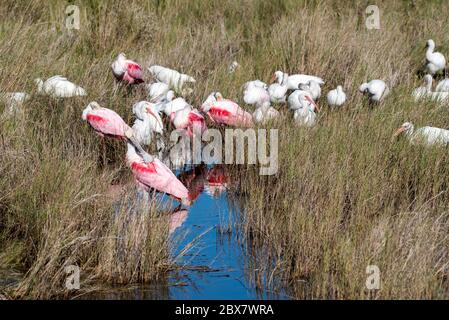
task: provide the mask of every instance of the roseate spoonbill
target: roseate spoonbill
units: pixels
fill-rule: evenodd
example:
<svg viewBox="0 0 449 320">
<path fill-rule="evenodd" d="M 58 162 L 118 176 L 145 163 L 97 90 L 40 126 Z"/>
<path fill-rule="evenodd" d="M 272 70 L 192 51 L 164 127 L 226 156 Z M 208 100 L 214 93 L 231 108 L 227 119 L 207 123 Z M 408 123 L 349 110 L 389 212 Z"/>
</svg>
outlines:
<svg viewBox="0 0 449 320">
<path fill-rule="evenodd" d="M 266 88 L 257 85 L 257 83 L 253 82 L 248 82 L 245 86 L 243 92 L 243 99 L 246 104 L 250 105 L 261 104 L 266 101 L 270 102 L 270 96 Z"/>
<path fill-rule="evenodd" d="M 337 107 L 341 106 L 345 103 L 346 99 L 346 95 L 341 85 L 338 85 L 336 89 L 330 90 L 327 95 L 327 100 L 328 104 L 332 107 Z"/>
<path fill-rule="evenodd" d="M 205 189 L 206 193 L 213 197 L 217 197 L 229 187 L 231 182 L 230 177 L 226 170 L 226 167 L 222 165 L 216 165 L 209 170 L 206 176 L 207 181 L 205 185 Z"/>
<path fill-rule="evenodd" d="M 252 115 L 244 110 L 236 103 L 228 99 L 223 99 L 222 94 L 217 91 L 212 99 L 210 95 L 206 101 L 211 101 L 207 103 L 203 103 L 202 107 L 202 111 L 207 114 L 211 121 L 217 124 L 222 124 L 234 126 L 238 126 L 249 127 L 253 126 Z"/>
<path fill-rule="evenodd" d="M 313 80 L 309 80 L 306 84 L 300 84 L 299 87 L 300 90 L 308 91 L 311 95 L 314 101 L 316 101 L 320 98 L 321 94 L 321 90 L 320 86 L 317 82 Z"/>
<path fill-rule="evenodd" d="M 253 115 L 253 119 L 255 123 L 259 123 L 264 124 L 278 117 L 279 113 L 275 108 L 271 107 L 270 103 L 269 102 L 265 102 L 257 108 L 254 112 Z"/>
<path fill-rule="evenodd" d="M 166 83 L 171 88 L 177 91 L 182 90 L 184 84 L 188 82 L 195 83 L 196 81 L 194 78 L 188 75 L 184 74 L 172 69 L 157 65 L 154 65 L 148 68 L 149 72 L 160 82 Z"/>
<path fill-rule="evenodd" d="M 180 174 L 179 179 L 187 188 L 189 192 L 189 198 L 193 203 L 199 196 L 203 192 L 205 187 L 206 177 L 208 170 L 207 166 L 205 164 L 201 164 L 188 171 L 186 171 Z"/>
<path fill-rule="evenodd" d="M 312 80 L 316 81 L 316 82 L 321 85 L 325 83 L 324 82 L 322 78 L 316 76 L 300 74 L 295 74 L 291 75 L 288 75 L 287 83 L 288 89 L 292 90 L 296 90 L 299 89 L 299 85 L 301 84 L 305 84 L 309 81 Z M 276 79 L 280 77 L 285 73 L 281 71 L 276 71 L 273 76 L 273 79 Z"/>
<path fill-rule="evenodd" d="M 165 145 L 162 139 L 164 125 L 160 116 L 158 112 L 155 104 L 145 101 L 141 101 L 133 105 L 133 112 L 136 117 L 135 121 L 132 128 L 134 132 L 134 135 L 139 143 L 144 146 L 150 145 L 154 135 L 158 136 L 157 137 L 156 141 L 158 152 L 162 152 L 165 147 Z"/>
<path fill-rule="evenodd" d="M 115 111 L 102 107 L 95 101 L 90 103 L 82 112 L 82 119 L 88 122 L 90 126 L 94 129 L 96 133 L 103 137 L 106 136 L 130 141 L 139 151 L 146 162 L 152 162 L 152 156 L 145 152 L 136 138 L 133 131 Z"/>
<path fill-rule="evenodd" d="M 137 182 L 140 187 L 149 192 L 153 189 L 160 192 L 165 193 L 180 201 L 185 205 L 190 205 L 191 202 L 189 196 L 187 188 L 183 185 L 169 168 L 160 160 L 154 157 L 152 159 L 149 163 L 145 163 L 141 156 L 137 153 L 134 145 L 128 143 L 128 147 L 126 157 L 127 162 L 130 167 Z"/>
<path fill-rule="evenodd" d="M 449 142 L 449 130 L 433 127 L 427 126 L 419 128 L 415 132 L 413 124 L 409 122 L 405 122 L 395 133 L 393 137 L 396 137 L 402 134 L 405 134 L 409 140 L 411 144 L 417 144 L 421 143 L 428 146 L 435 145 L 442 145 L 447 146 Z"/>
<path fill-rule="evenodd" d="M 150 99 L 150 102 L 154 102 L 157 103 L 163 101 L 170 88 L 167 84 L 160 82 L 156 82 L 151 84 L 146 85 L 148 91 L 148 95 Z"/>
<path fill-rule="evenodd" d="M 193 109 L 189 106 L 170 114 L 170 119 L 176 129 L 185 129 L 189 137 L 193 136 L 195 132 L 195 127 L 197 127 L 201 136 L 207 128 L 204 117 L 197 109 Z"/>
<path fill-rule="evenodd" d="M 42 79 L 38 78 L 34 80 L 37 86 L 38 94 L 44 94 L 59 98 L 67 98 L 77 96 L 86 96 L 87 94 L 85 90 L 81 87 L 71 82 L 66 78 L 59 75 L 56 75 L 44 81 Z"/>
<path fill-rule="evenodd" d="M 422 86 L 417 88 L 412 92 L 412 96 L 417 100 L 425 96 L 432 91 L 432 85 L 433 79 L 431 75 L 429 74 L 428 74 L 424 76 L 424 78 L 425 86 Z"/>
<path fill-rule="evenodd" d="M 270 97 L 271 102 L 274 103 L 285 103 L 288 89 L 288 74 L 277 71 L 275 74 L 274 78 L 272 80 L 277 82 L 272 83 L 269 87 L 268 90 Z"/>
<path fill-rule="evenodd" d="M 439 52 L 434 52 L 435 46 L 435 42 L 431 39 L 429 39 L 426 44 L 426 66 L 427 72 L 428 72 L 432 75 L 434 75 L 440 71 L 444 72 L 446 63 L 446 59 L 445 59 L 444 55 Z"/>
<path fill-rule="evenodd" d="M 25 101 L 29 100 L 30 96 L 30 95 L 24 92 L 8 92 L 1 94 L 0 92 L 0 97 L 1 101 L 5 104 L 5 108 L 4 113 L 10 115 L 11 115 L 19 111 L 20 111 L 20 107 L 22 106 Z"/>
<path fill-rule="evenodd" d="M 311 106 L 315 109 L 319 110 L 317 106 L 309 92 L 302 90 L 296 90 L 290 94 L 288 98 L 288 105 L 291 110 L 296 110 L 301 108 L 305 108 Z"/>
<path fill-rule="evenodd" d="M 363 83 L 359 88 L 359 91 L 363 93 L 368 95 L 369 97 L 370 102 L 379 102 L 383 100 L 388 94 L 389 93 L 389 89 L 385 82 L 382 80 L 375 79 L 367 83 Z"/>
<path fill-rule="evenodd" d="M 127 84 L 136 84 L 144 82 L 142 69 L 140 65 L 134 61 L 127 59 L 125 53 L 120 53 L 117 57 L 115 61 L 111 64 L 111 68 L 113 73 L 117 80 L 123 82 Z"/>
</svg>

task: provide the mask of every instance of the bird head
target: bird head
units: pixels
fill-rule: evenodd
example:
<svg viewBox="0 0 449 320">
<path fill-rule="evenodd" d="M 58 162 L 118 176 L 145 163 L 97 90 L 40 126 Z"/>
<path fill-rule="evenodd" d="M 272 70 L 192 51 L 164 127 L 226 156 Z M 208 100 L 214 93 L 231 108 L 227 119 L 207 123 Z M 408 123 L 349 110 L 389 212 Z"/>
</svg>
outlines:
<svg viewBox="0 0 449 320">
<path fill-rule="evenodd" d="M 393 136 L 393 138 L 397 137 L 402 134 L 404 133 L 407 134 L 411 134 L 411 133 L 413 130 L 413 124 L 409 122 L 405 122 L 397 129 Z"/>
<path fill-rule="evenodd" d="M 433 40 L 432 39 L 428 39 L 430 40 L 427 40 L 426 44 L 426 48 L 434 48 L 435 46 L 435 44 Z"/>
<path fill-rule="evenodd" d="M 83 120 L 87 120 L 87 117 L 88 113 L 95 109 L 100 108 L 99 104 L 97 102 L 93 101 L 94 102 L 89 103 L 83 111 L 82 114 L 82 118 Z"/>
<path fill-rule="evenodd" d="M 223 100 L 223 97 L 221 93 L 219 92 L 215 92 L 214 96 L 217 101 L 219 101 Z"/>
<path fill-rule="evenodd" d="M 368 83 L 362 83 L 364 84 L 360 85 L 359 90 L 361 93 L 365 93 L 368 89 Z"/>
</svg>

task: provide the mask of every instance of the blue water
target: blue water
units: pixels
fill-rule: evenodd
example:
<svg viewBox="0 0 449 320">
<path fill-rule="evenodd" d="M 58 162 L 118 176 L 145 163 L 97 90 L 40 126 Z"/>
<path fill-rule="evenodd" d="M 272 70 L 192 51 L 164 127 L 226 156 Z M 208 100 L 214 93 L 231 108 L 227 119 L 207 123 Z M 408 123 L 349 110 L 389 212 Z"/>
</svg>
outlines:
<svg viewBox="0 0 449 320">
<path fill-rule="evenodd" d="M 178 205 L 164 195 L 159 205 L 165 210 L 172 205 L 173 209 L 171 214 L 173 225 L 170 237 L 173 249 L 171 253 L 178 267 L 159 283 L 114 288 L 95 294 L 89 298 L 110 299 L 288 299 L 284 289 L 275 291 L 257 288 L 253 280 L 257 274 L 260 284 L 265 282 L 253 267 L 259 267 L 245 250 L 245 239 L 239 232 L 238 224 L 241 213 L 237 205 L 231 205 L 230 199 L 232 182 L 225 166 L 219 165 L 206 167 L 201 166 L 177 173 L 180 180 L 186 185 L 194 201 L 189 208 L 179 207 L 174 210 L 173 205 Z"/>
<path fill-rule="evenodd" d="M 221 191 L 214 196 L 209 192 L 202 192 L 197 199 L 189 209 L 187 218 L 184 222 L 172 235 L 172 241 L 177 241 L 175 247 L 178 252 L 184 249 L 188 244 L 197 239 L 190 250 L 176 261 L 178 265 L 185 266 L 187 270 L 179 272 L 180 277 L 185 278 L 186 286 L 169 286 L 169 299 L 285 299 L 286 295 L 265 292 L 257 289 L 250 279 L 250 275 L 253 271 L 247 264 L 248 258 L 242 245 L 243 237 L 239 236 L 238 231 L 235 225 L 239 220 L 235 218 L 240 214 L 235 207 L 231 207 L 228 200 L 227 187 L 220 186 Z M 227 175 L 223 167 L 208 168 L 209 172 L 218 169 L 215 175 L 218 180 L 225 180 L 228 187 L 232 182 L 219 175 Z M 196 266 L 207 267 L 210 272 L 194 271 L 188 269 Z M 207 190 L 208 178 L 204 178 L 205 183 Z"/>
</svg>

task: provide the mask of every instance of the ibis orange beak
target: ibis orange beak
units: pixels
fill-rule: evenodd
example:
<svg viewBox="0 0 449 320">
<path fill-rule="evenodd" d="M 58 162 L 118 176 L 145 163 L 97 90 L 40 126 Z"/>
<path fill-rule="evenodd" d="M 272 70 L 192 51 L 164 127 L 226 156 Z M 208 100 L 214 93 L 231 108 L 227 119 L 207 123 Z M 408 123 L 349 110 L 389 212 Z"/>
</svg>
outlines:
<svg viewBox="0 0 449 320">
<path fill-rule="evenodd" d="M 405 131 L 405 128 L 403 127 L 401 127 L 397 129 L 393 136 L 393 138 L 397 137 L 398 136 Z"/>
<path fill-rule="evenodd" d="M 276 81 L 276 76 L 274 73 L 272 77 L 270 80 L 270 84 L 274 83 L 275 79 Z"/>
</svg>

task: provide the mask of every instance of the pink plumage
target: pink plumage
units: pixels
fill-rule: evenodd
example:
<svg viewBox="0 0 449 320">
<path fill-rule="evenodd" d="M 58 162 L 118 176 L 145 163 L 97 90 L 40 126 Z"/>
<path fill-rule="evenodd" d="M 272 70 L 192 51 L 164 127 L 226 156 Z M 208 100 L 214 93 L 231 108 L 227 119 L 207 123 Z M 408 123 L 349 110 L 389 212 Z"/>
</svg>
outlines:
<svg viewBox="0 0 449 320">
<path fill-rule="evenodd" d="M 125 55 L 122 52 L 117 58 L 111 65 L 112 71 L 117 80 L 124 82 L 128 84 L 136 84 L 144 82 L 142 69 L 140 65 L 134 61 L 127 59 Z"/>
<path fill-rule="evenodd" d="M 218 124 L 224 124 L 234 126 L 252 127 L 253 125 L 252 115 L 241 108 L 239 105 L 232 101 L 227 99 L 223 99 L 225 100 L 220 100 L 211 102 L 211 106 L 207 112 L 207 114 L 212 121 Z"/>
<path fill-rule="evenodd" d="M 118 114 L 114 111 L 106 108 L 98 107 L 93 109 L 88 107 L 83 113 L 83 119 L 87 121 L 92 128 L 101 136 L 108 136 L 121 139 L 125 138 L 125 132 L 130 129 L 130 128 Z"/>
<path fill-rule="evenodd" d="M 189 196 L 187 188 L 183 185 L 169 168 L 162 162 L 156 158 L 150 163 L 145 163 L 141 157 L 136 153 L 134 147 L 128 144 L 127 162 L 130 166 L 135 178 L 139 185 L 148 191 L 152 189 L 165 193 L 181 201 L 189 200 Z"/>
</svg>

